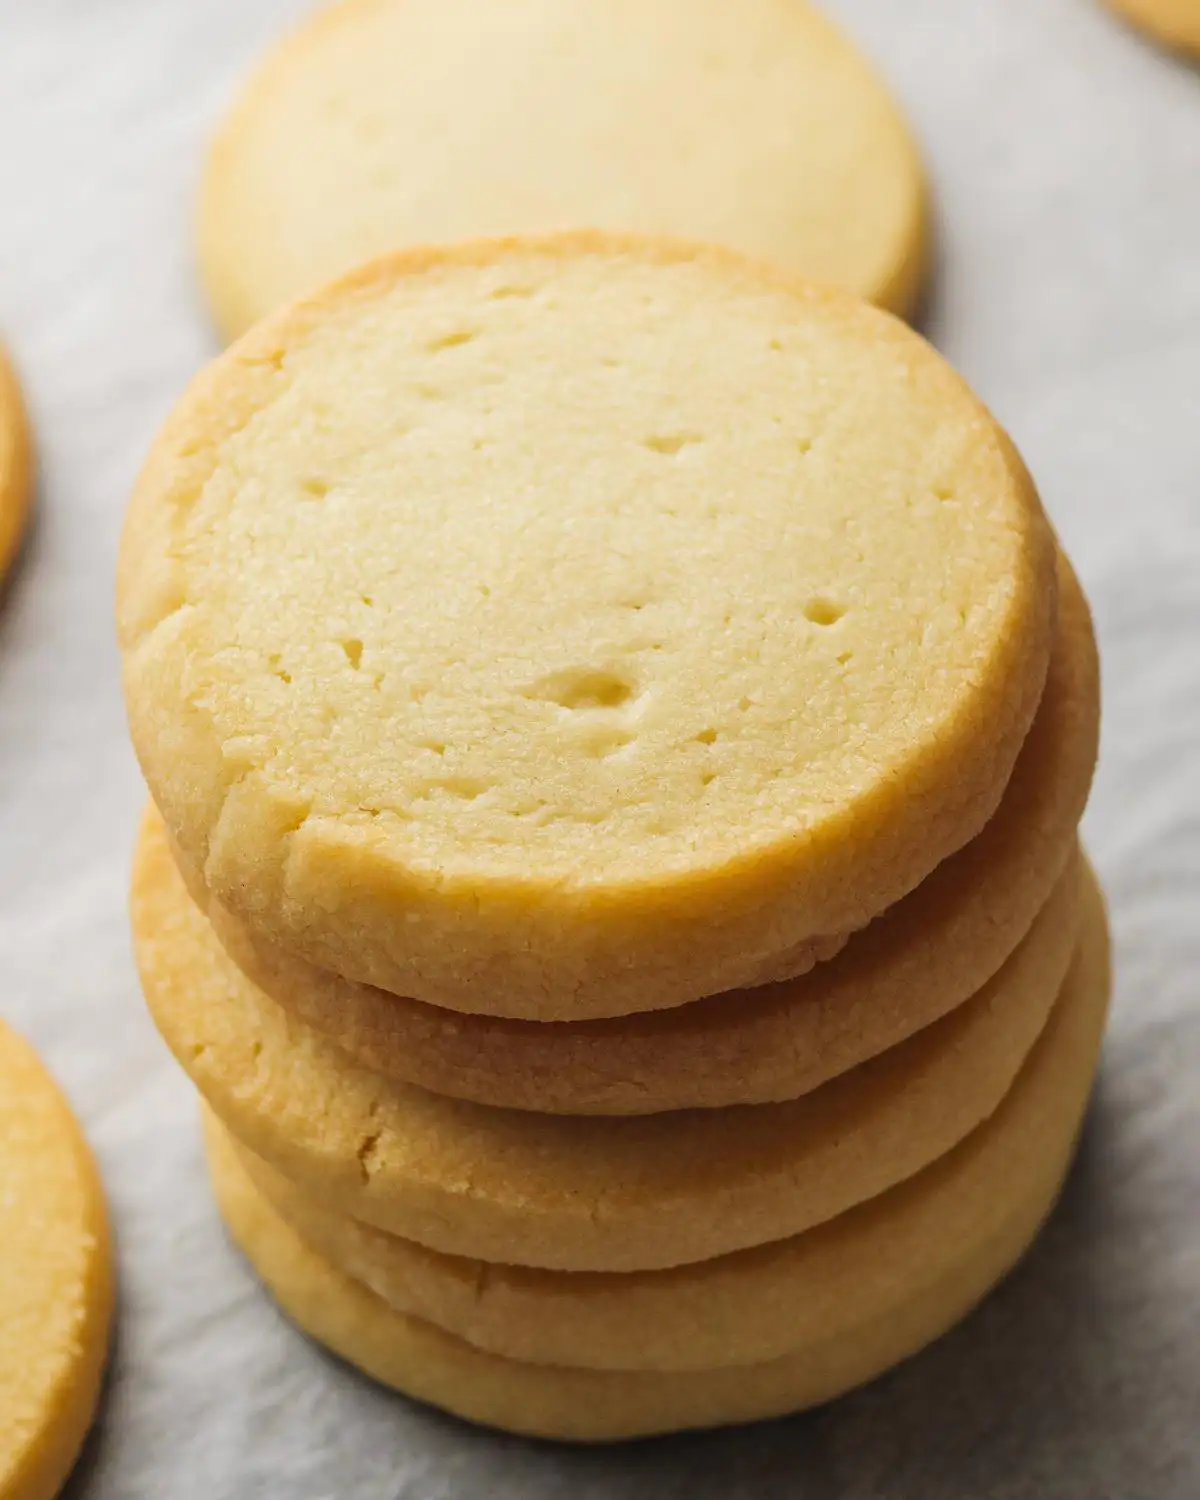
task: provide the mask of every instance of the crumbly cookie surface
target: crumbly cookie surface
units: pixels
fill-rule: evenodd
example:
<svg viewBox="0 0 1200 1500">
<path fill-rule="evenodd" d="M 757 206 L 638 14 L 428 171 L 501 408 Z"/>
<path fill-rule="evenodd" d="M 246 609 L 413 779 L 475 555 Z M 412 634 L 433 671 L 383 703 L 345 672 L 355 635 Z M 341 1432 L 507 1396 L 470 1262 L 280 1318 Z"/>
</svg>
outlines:
<svg viewBox="0 0 1200 1500">
<path fill-rule="evenodd" d="M 684 1006 L 593 1022 L 547 1024 L 457 1013 L 344 980 L 264 942 L 209 894 L 193 871 L 184 876 L 234 961 L 284 1007 L 313 1025 L 366 1066 L 402 1081 L 479 1103 L 556 1113 L 617 1115 L 761 1103 L 793 1098 L 898 1043 L 960 1004 L 988 981 L 1028 930 L 1071 854 L 1090 785 L 1099 731 L 1099 678 L 1095 639 L 1086 602 L 1065 558 L 1060 558 L 1059 620 L 1043 698 L 997 812 L 977 837 L 928 876 L 913 892 L 852 936 L 843 952 L 794 981 L 718 995 Z"/>
<path fill-rule="evenodd" d="M 1043 689 L 1055 611 L 1054 544 L 1029 478 L 1004 435 L 942 359 L 887 315 L 720 252 L 666 242 L 582 234 L 406 254 L 379 262 L 255 331 L 200 376 L 160 436 L 129 508 L 118 582 L 127 704 L 139 760 L 172 834 L 213 893 L 270 940 L 335 973 L 456 1009 L 553 1021 L 632 1013 L 799 973 L 977 833 L 997 805 Z"/>
</svg>

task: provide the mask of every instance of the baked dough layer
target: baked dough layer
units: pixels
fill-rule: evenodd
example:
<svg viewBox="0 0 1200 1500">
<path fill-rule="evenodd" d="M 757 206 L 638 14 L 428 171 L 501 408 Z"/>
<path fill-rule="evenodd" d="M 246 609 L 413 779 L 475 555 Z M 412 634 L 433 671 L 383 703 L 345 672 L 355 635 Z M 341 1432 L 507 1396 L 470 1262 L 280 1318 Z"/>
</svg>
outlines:
<svg viewBox="0 0 1200 1500">
<path fill-rule="evenodd" d="M 312 1251 L 257 1191 L 231 1151 L 213 1160 L 216 1195 L 229 1229 L 286 1313 L 308 1333 L 385 1384 L 479 1423 L 537 1436 L 578 1441 L 605 1441 L 691 1427 L 704 1427 L 774 1416 L 826 1401 L 907 1358 L 963 1317 L 1024 1252 L 1057 1196 L 1071 1153 L 1096 1064 L 1108 993 L 1108 950 L 1104 927 L 1090 924 L 1059 1008 L 1018 1084 L 1026 1102 L 1012 1112 L 1032 1133 L 1012 1172 L 998 1170 L 991 1187 L 963 1221 L 949 1209 L 945 1235 L 931 1234 L 929 1256 L 917 1277 L 892 1279 L 879 1273 L 880 1255 L 866 1257 L 874 1268 L 861 1303 L 841 1298 L 836 1330 L 773 1361 L 701 1371 L 607 1371 L 523 1363 L 485 1352 L 421 1320 L 398 1312 Z M 869 1207 L 846 1218 L 863 1217 L 872 1231 Z M 849 1253 L 864 1256 L 862 1242 Z"/>
</svg>

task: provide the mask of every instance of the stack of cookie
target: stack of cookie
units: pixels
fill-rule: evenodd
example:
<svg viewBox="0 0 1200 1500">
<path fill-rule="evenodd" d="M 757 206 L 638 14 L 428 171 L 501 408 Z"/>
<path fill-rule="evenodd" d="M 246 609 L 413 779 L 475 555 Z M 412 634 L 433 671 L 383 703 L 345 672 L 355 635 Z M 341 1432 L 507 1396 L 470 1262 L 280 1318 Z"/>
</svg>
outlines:
<svg viewBox="0 0 1200 1500">
<path fill-rule="evenodd" d="M 522 1432 L 596 1440 L 777 1414 L 832 1397 L 915 1351 L 960 1318 L 1023 1252 L 1057 1194 L 1091 1085 L 1108 993 L 1103 906 L 1076 843 L 1096 750 L 1097 674 L 1088 611 L 1012 444 L 926 343 L 886 314 L 728 254 L 649 238 L 579 234 L 471 244 L 383 258 L 258 326 L 198 378 L 157 442 L 127 515 L 118 592 L 131 733 L 155 802 L 139 840 L 132 913 L 145 996 L 165 1039 L 204 1097 L 213 1182 L 230 1231 L 297 1323 L 382 1381 L 471 1418 Z"/>
</svg>

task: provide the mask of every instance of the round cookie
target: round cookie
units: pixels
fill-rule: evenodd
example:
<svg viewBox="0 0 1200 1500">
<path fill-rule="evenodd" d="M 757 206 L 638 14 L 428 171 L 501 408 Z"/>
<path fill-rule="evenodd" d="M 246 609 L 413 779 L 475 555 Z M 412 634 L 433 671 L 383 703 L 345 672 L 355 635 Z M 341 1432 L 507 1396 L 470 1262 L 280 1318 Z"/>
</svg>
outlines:
<svg viewBox="0 0 1200 1500">
<path fill-rule="evenodd" d="M 32 450 L 26 413 L 17 378 L 1 347 L 0 350 L 0 585 L 16 551 L 25 529 L 32 487 Z"/>
<path fill-rule="evenodd" d="M 135 749 L 173 837 L 212 893 L 270 940 L 346 977 L 465 1011 L 563 1021 L 667 1007 L 733 987 L 793 976 L 902 895 L 981 829 L 997 805 L 1043 689 L 1055 611 L 1054 542 L 1027 474 L 1004 434 L 930 346 L 886 314 L 714 249 L 587 233 L 399 254 L 372 265 L 254 330 L 198 378 L 157 441 L 126 517 L 118 585 L 126 696 Z"/>
<path fill-rule="evenodd" d="M 1086 878 L 1081 940 L 1093 950 L 1077 957 L 1046 1028 L 995 1114 L 949 1153 L 906 1182 L 802 1235 L 703 1263 L 643 1274 L 570 1273 L 532 1270 L 442 1255 L 334 1212 L 236 1144 L 206 1109 L 205 1124 L 209 1155 L 218 1174 L 228 1153 L 235 1152 L 256 1186 L 305 1241 L 344 1273 L 363 1283 L 397 1311 L 424 1319 L 479 1349 L 520 1361 L 608 1369 L 707 1369 L 769 1360 L 838 1338 L 849 1317 L 870 1316 L 897 1288 L 918 1285 L 945 1250 L 992 1238 L 1015 1197 L 1024 1201 L 1042 1195 L 1083 1110 L 1102 1027 L 1105 984 L 1084 984 L 1092 971 L 1099 975 L 1106 942 L 1102 901 L 1089 871 Z"/>
<path fill-rule="evenodd" d="M 860 1295 L 830 1266 L 837 1312 L 815 1316 L 791 1353 L 771 1361 L 700 1371 L 594 1370 L 519 1362 L 482 1351 L 429 1323 L 402 1314 L 313 1252 L 256 1190 L 233 1153 L 218 1152 L 211 1161 L 218 1203 L 230 1230 L 287 1314 L 314 1337 L 385 1384 L 475 1421 L 539 1437 L 599 1441 L 773 1416 L 828 1400 L 914 1353 L 958 1321 L 1020 1257 L 1051 1207 L 1068 1164 L 1095 1063 L 1108 995 L 1107 948 L 1102 925 L 1091 925 L 1058 1009 L 1017 1087 L 1026 1100 L 979 1133 L 974 1162 L 988 1178 L 986 1189 L 957 1201 L 945 1186 L 954 1173 L 934 1167 L 929 1198 L 922 1199 L 921 1180 L 891 1195 L 895 1214 L 868 1205 L 813 1236 L 843 1239 L 847 1255 L 864 1276 Z M 922 1200 L 931 1218 L 919 1233 L 928 1253 L 914 1273 L 902 1229 L 904 1275 L 890 1276 L 891 1228 L 920 1221 Z M 940 1203 L 947 1218 L 943 1233 L 932 1227 Z M 954 1154 L 968 1161 L 975 1139 Z"/>
<path fill-rule="evenodd" d="M 277 307 L 376 255 L 407 245 L 578 226 L 671 233 L 730 245 L 905 313 L 916 300 L 925 263 L 925 194 L 918 154 L 905 123 L 872 68 L 832 23 L 802 0 L 645 0 L 634 6 L 619 0 L 506 0 L 352 0 L 319 13 L 273 53 L 252 80 L 215 140 L 204 183 L 199 224 L 200 261 L 206 290 L 220 327 L 231 339 Z"/>
<path fill-rule="evenodd" d="M 1172 47 L 1185 52 L 1200 55 L 1200 0 L 1107 0 L 1113 9 L 1154 37 Z"/>
<path fill-rule="evenodd" d="M 1088 608 L 1067 560 L 1060 556 L 1059 621 L 1043 698 L 997 812 L 979 835 L 850 941 L 840 954 L 799 979 L 607 1021 L 550 1024 L 466 1015 L 343 980 L 264 942 L 206 892 L 195 872 L 182 871 L 230 955 L 271 997 L 330 1037 L 365 1066 L 433 1091 L 490 1105 L 571 1114 L 644 1114 L 665 1110 L 772 1102 L 797 1096 L 887 1049 L 948 1012 L 985 984 L 1027 931 L 1067 861 L 1084 808 L 1096 755 L 1099 721 L 1098 661 Z"/>
<path fill-rule="evenodd" d="M 0 1494 L 7 1500 L 50 1500 L 61 1488 L 76 1459 L 97 1407 L 115 1294 L 107 1215 L 95 1163 L 69 1106 L 30 1046 L 0 1021 Z"/>
<path fill-rule="evenodd" d="M 564 1270 L 637 1270 L 701 1260 L 800 1232 L 890 1187 L 951 1149 L 999 1104 L 1048 1016 L 1074 947 L 1078 911 L 1078 866 L 1073 862 L 1023 943 L 977 996 L 895 1048 L 795 1101 L 719 1111 L 693 1111 L 616 1119 L 541 1115 L 476 1106 L 385 1079 L 357 1065 L 329 1041 L 275 1004 L 233 965 L 191 899 L 152 820 L 138 842 L 132 906 L 135 951 L 149 1008 L 167 1044 L 221 1120 L 252 1150 L 340 1211 L 449 1253 Z"/>
</svg>

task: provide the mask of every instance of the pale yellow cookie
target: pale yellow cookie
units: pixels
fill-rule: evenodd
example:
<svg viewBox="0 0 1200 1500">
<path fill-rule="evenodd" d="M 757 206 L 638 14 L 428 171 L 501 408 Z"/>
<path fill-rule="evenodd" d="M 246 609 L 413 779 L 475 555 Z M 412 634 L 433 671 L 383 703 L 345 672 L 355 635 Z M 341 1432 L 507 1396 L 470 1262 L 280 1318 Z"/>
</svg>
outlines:
<svg viewBox="0 0 1200 1500">
<path fill-rule="evenodd" d="M 132 903 L 135 951 L 149 1008 L 171 1050 L 223 1122 L 254 1151 L 339 1210 L 449 1253 L 559 1269 L 634 1270 L 696 1261 L 800 1232 L 890 1187 L 951 1149 L 998 1105 L 1047 1018 L 1071 956 L 1077 927 L 1078 871 L 1074 861 L 1021 945 L 979 994 L 909 1040 L 795 1101 L 725 1110 L 703 1110 L 616 1119 L 538 1115 L 449 1099 L 372 1074 L 256 988 L 231 961 L 181 883 L 156 819 L 147 820 L 138 845 Z"/>
<path fill-rule="evenodd" d="M 0 587 L 24 532 L 30 504 L 32 485 L 32 448 L 25 408 L 16 376 L 0 346 Z"/>
<path fill-rule="evenodd" d="M 999 1116 L 940 1165 L 893 1193 L 806 1237 L 815 1247 L 796 1256 L 800 1280 L 821 1263 L 827 1276 L 817 1306 L 798 1310 L 793 1351 L 773 1361 L 694 1371 L 597 1370 L 525 1363 L 486 1353 L 422 1320 L 405 1316 L 318 1256 L 258 1193 L 232 1152 L 218 1152 L 213 1160 L 215 1190 L 230 1230 L 284 1309 L 304 1330 L 382 1382 L 475 1421 L 537 1436 L 594 1442 L 772 1416 L 828 1400 L 916 1352 L 962 1317 L 1021 1256 L 1058 1194 L 1095 1067 L 1108 994 L 1108 953 L 1103 921 L 1091 920 L 1056 1014 Z M 554 1313 L 574 1318 L 604 1340 L 604 1305 L 628 1312 L 617 1278 L 593 1278 L 594 1313 L 586 1315 L 577 1299 Z M 693 1293 L 696 1338 L 709 1336 L 710 1306 Z M 643 1331 L 653 1342 L 659 1303 L 653 1298 Z M 498 1284 L 484 1281 L 484 1306 Z M 697 1282 L 711 1269 L 696 1267 Z"/>
<path fill-rule="evenodd" d="M 114 1290 L 109 1232 L 102 1190 L 93 1158 L 67 1102 L 30 1046 L 0 1022 L 0 1495 L 5 1500 L 52 1500 L 67 1479 L 95 1413 L 108 1345 Z"/>
<path fill-rule="evenodd" d="M 978 836 L 849 942 L 839 955 L 795 981 L 728 993 L 679 1007 L 602 1021 L 551 1024 L 466 1015 L 343 980 L 262 941 L 208 893 L 194 872 L 182 871 L 230 955 L 274 999 L 330 1037 L 359 1061 L 394 1078 L 481 1103 L 555 1113 L 644 1114 L 662 1110 L 760 1103 L 793 1098 L 897 1043 L 945 1014 L 984 985 L 1028 930 L 1072 849 L 1092 778 L 1099 726 L 1098 664 L 1089 611 L 1069 564 L 1060 556 L 1059 624 L 1042 701 L 997 813 Z"/>
<path fill-rule="evenodd" d="M 906 313 L 915 301 L 925 263 L 925 196 L 918 154 L 904 121 L 873 69 L 833 24 L 803 0 L 504 0 L 351 0 L 318 13 L 268 58 L 216 137 L 205 180 L 199 230 L 201 268 L 208 295 L 221 329 L 231 338 L 278 306 L 377 254 L 407 246 L 474 235 L 588 227 L 673 233 L 728 244 Z"/>
<path fill-rule="evenodd" d="M 1200 0 L 1107 0 L 1113 9 L 1167 45 L 1189 53 L 1200 55 Z"/>
<path fill-rule="evenodd" d="M 346 977 L 465 1011 L 564 1021 L 667 1007 L 725 989 L 792 976 L 902 895 L 980 830 L 997 805 L 1042 692 L 1055 614 L 1054 542 L 1029 479 L 1007 438 L 936 352 L 890 316 L 723 252 L 669 242 L 584 234 L 407 253 L 376 263 L 251 333 L 198 378 L 157 441 L 126 518 L 119 585 L 125 688 L 133 739 L 153 794 L 182 853 L 214 894 L 270 940 Z"/>
<path fill-rule="evenodd" d="M 997 1233 L 1014 1197 L 1024 1200 L 1044 1193 L 1047 1161 L 1056 1162 L 1083 1107 L 1103 1013 L 1100 995 L 1079 992 L 1079 960 L 1042 1035 L 996 1113 L 952 1151 L 905 1183 L 805 1234 L 719 1259 L 665 1271 L 615 1275 L 542 1271 L 445 1256 L 332 1211 L 237 1144 L 206 1109 L 206 1141 L 217 1172 L 229 1151 L 235 1151 L 257 1187 L 301 1236 L 342 1271 L 365 1284 L 393 1308 L 435 1324 L 480 1349 L 521 1361 L 610 1369 L 704 1369 L 765 1361 L 838 1338 L 848 1322 L 870 1314 L 900 1287 L 918 1285 L 938 1259 Z M 1102 900 L 1089 871 L 1083 913 L 1084 940 L 1101 946 L 1105 927 Z"/>
</svg>

